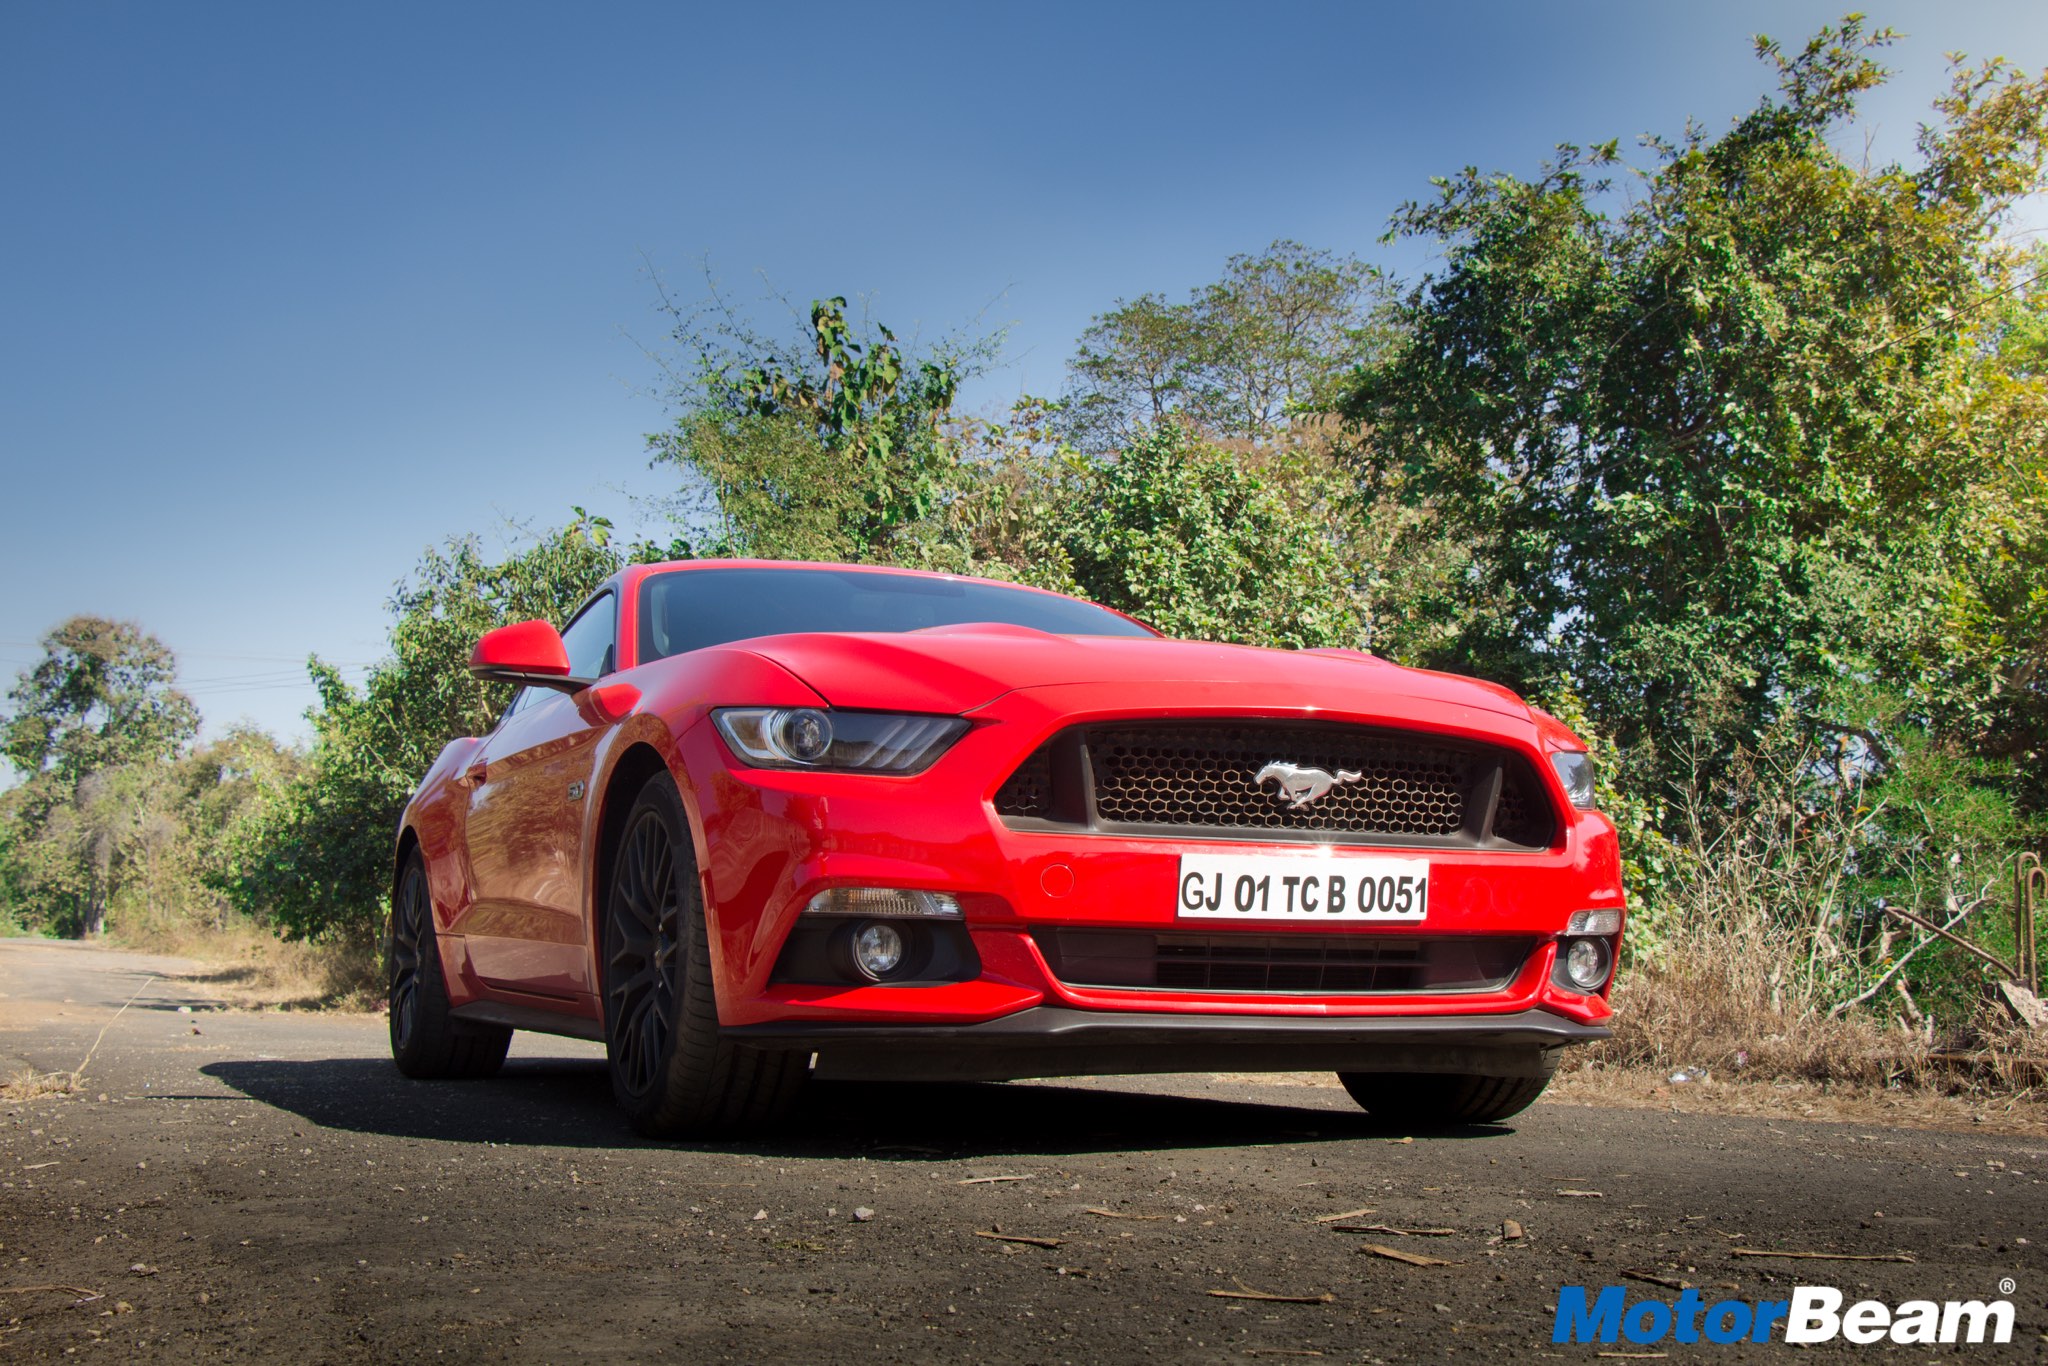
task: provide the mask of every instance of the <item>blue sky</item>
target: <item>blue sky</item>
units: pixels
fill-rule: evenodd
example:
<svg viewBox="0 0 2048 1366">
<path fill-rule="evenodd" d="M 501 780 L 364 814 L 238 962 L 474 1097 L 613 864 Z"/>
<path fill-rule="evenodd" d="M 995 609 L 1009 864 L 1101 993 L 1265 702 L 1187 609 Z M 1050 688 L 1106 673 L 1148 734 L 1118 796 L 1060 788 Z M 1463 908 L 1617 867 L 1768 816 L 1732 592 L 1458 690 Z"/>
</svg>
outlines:
<svg viewBox="0 0 2048 1366">
<path fill-rule="evenodd" d="M 1678 130 L 1690 114 L 1718 128 L 1770 87 L 1748 35 L 1801 39 L 1846 3 L 835 6 L 60 4 L 0 3 L 0 404 L 0 674 L 21 669 L 41 632 L 74 611 L 137 619 L 171 644 L 212 729 L 240 717 L 301 735 L 306 652 L 360 667 L 381 653 L 387 593 L 427 544 L 468 531 L 499 547 L 584 505 L 633 530 L 675 476 L 647 469 L 643 436 L 666 422 L 656 353 L 666 341 L 648 263 L 685 302 L 700 296 L 702 261 L 745 303 L 762 299 L 761 273 L 800 305 L 821 294 L 861 295 L 901 333 L 1009 324 L 1007 362 L 967 397 L 978 406 L 1057 389 L 1073 337 L 1118 296 L 1184 290 L 1216 275 L 1224 257 L 1287 236 L 1413 271 L 1420 259 L 1375 245 L 1390 210 L 1458 166 L 1529 172 L 1555 142 Z M 1950 49 L 2048 67 L 2048 5 L 1950 2 L 1877 7 L 1871 17 L 1909 34 L 1888 60 L 1901 74 L 1867 104 L 1877 159 L 1906 156 Z"/>
</svg>

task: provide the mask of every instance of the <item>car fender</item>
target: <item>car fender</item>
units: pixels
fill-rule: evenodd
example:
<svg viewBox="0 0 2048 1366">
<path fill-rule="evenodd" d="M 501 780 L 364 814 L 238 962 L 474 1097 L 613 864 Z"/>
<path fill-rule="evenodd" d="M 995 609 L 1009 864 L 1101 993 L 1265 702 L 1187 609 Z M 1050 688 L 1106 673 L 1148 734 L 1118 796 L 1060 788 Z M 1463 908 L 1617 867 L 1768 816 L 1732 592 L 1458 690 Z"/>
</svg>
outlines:
<svg viewBox="0 0 2048 1366">
<path fill-rule="evenodd" d="M 583 873 L 585 924 L 593 989 L 602 997 L 602 898 L 606 875 L 604 841 L 607 817 L 625 814 L 616 805 L 632 801 L 635 789 L 619 783 L 621 765 L 638 750 L 652 750 L 674 779 L 683 807 L 704 900 L 714 980 L 725 981 L 725 951 L 708 880 L 712 851 L 706 836 L 701 792 L 713 774 L 693 771 L 683 758 L 682 736 L 707 721 L 712 708 L 725 705 L 826 706 L 824 699 L 785 668 L 759 654 L 740 648 L 717 647 L 650 663 L 607 677 L 604 687 L 632 686 L 640 696 L 597 746 L 589 790 L 598 796 L 585 807 L 583 847 L 587 852 Z"/>
</svg>

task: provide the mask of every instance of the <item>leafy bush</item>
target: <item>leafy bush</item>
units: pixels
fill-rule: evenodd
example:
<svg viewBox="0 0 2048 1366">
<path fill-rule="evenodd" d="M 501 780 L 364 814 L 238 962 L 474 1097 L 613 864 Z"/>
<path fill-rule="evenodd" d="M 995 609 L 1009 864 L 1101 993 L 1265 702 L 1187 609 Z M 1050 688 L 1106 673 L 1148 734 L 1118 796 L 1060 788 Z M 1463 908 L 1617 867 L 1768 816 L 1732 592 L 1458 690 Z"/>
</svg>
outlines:
<svg viewBox="0 0 2048 1366">
<path fill-rule="evenodd" d="M 488 560 L 475 538 L 460 538 L 427 553 L 392 597 L 391 657 L 373 667 L 359 690 L 315 658 L 311 665 L 321 704 L 310 714 L 315 737 L 302 767 L 262 793 L 248 819 L 236 824 L 220 883 L 238 906 L 295 938 L 335 938 L 369 945 L 381 935 L 397 822 L 414 786 L 449 740 L 488 731 L 511 698 L 510 686 L 477 680 L 466 671 L 470 653 L 481 634 L 500 625 L 536 617 L 560 624 L 621 563 L 603 522 L 584 518 L 499 561 Z"/>
</svg>

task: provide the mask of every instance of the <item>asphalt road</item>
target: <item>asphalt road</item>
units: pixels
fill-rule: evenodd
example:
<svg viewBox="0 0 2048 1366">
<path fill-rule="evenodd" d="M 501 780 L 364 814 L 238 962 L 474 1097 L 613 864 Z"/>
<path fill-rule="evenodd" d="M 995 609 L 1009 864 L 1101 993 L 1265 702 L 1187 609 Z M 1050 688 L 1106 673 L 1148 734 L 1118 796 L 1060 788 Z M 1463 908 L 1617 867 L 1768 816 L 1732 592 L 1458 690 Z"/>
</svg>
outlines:
<svg viewBox="0 0 2048 1366">
<path fill-rule="evenodd" d="M 0 1103 L 0 1356 L 16 1359 L 581 1360 L 1243 1361 L 1270 1356 L 1372 1361 L 1662 1351 L 1725 1362 L 1784 1356 L 1784 1346 L 1552 1346 L 1559 1287 L 1619 1285 L 1670 1301 L 1679 1293 L 1626 1273 L 1703 1287 L 1709 1300 L 1784 1298 L 1794 1284 L 1834 1284 L 1854 1299 L 1992 1299 L 2010 1277 L 2020 1325 L 2009 1347 L 1886 1349 L 1886 1359 L 2048 1359 L 2048 1150 L 2033 1140 L 1542 1104 L 1507 1126 L 1413 1135 L 1372 1122 L 1333 1087 L 1187 1078 L 958 1086 L 817 1086 L 788 1133 L 751 1144 L 663 1146 L 638 1139 L 614 1116 L 597 1047 L 521 1034 L 503 1076 L 488 1083 L 409 1083 L 388 1064 L 382 1019 L 216 1010 L 198 988 L 163 979 L 178 963 L 76 946 L 0 942 L 0 1055 L 46 1071 L 75 1069 L 104 1028 L 80 1093 Z M 1738 1256 L 1741 1249 L 1913 1256 L 1914 1261 L 1798 1261 Z M 1366 1208 L 1350 1222 L 1450 1234 L 1342 1233 L 1319 1217 Z M 1299 1303 L 1213 1296 L 1244 1289 L 1330 1299 Z M 1362 1250 L 1370 1244 L 1451 1263 L 1418 1266 Z M 1058 1241 L 1046 1247 L 977 1236 L 988 1232 Z"/>
</svg>

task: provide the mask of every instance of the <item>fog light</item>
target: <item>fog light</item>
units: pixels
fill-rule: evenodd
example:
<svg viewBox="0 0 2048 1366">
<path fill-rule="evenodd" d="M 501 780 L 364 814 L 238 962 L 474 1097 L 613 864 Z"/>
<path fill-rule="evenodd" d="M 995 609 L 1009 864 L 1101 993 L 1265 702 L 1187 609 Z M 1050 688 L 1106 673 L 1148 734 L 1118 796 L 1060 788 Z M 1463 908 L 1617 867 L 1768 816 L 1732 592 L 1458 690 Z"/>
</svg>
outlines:
<svg viewBox="0 0 2048 1366">
<path fill-rule="evenodd" d="M 830 889 L 816 894 L 805 907 L 807 914 L 861 915 L 875 917 L 918 917 L 957 918 L 961 916 L 961 907 L 954 897 L 945 894 L 903 889 L 843 887 Z"/>
<path fill-rule="evenodd" d="M 1571 935 L 1605 936 L 1617 934 L 1621 931 L 1621 911 L 1609 909 L 1574 912 L 1570 917 L 1565 933 Z"/>
<path fill-rule="evenodd" d="M 904 938 L 895 926 L 882 922 L 875 922 L 858 927 L 853 939 L 852 951 L 855 964 L 864 975 L 879 980 L 889 975 L 902 963 L 905 952 Z"/>
<path fill-rule="evenodd" d="M 1601 986 L 1608 976 L 1611 954 L 1606 941 L 1601 939 L 1586 938 L 1571 940 L 1565 956 L 1566 973 L 1572 984 L 1583 990 L 1592 991 Z"/>
</svg>

